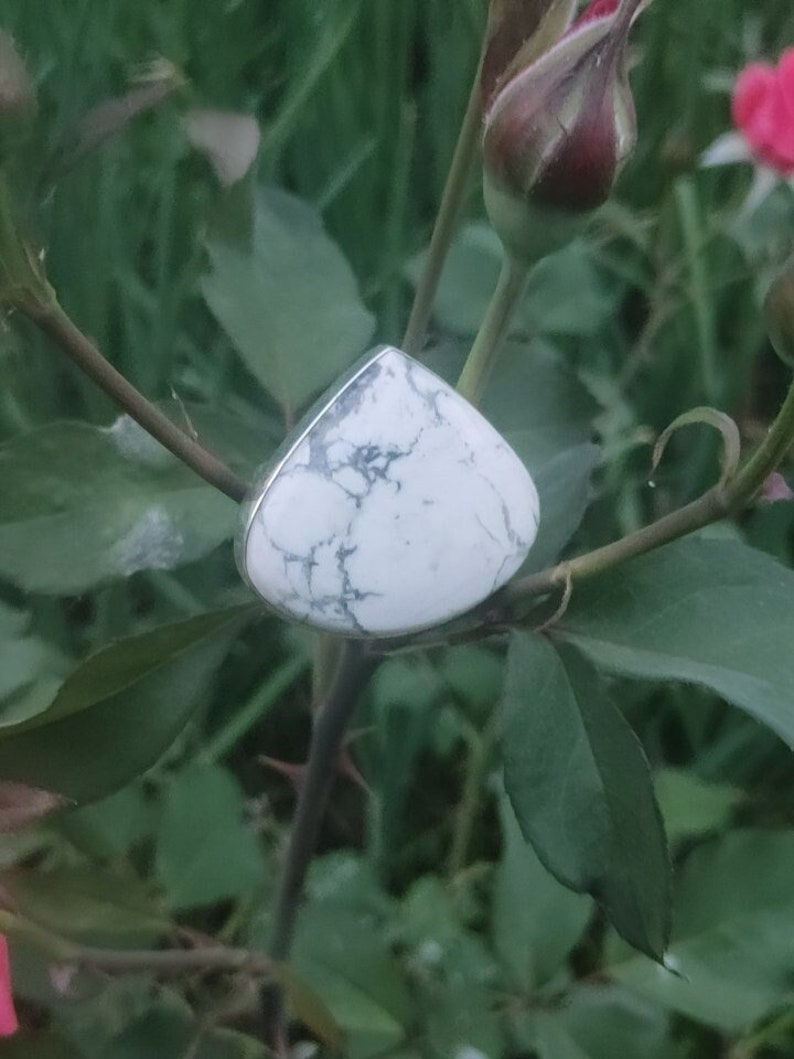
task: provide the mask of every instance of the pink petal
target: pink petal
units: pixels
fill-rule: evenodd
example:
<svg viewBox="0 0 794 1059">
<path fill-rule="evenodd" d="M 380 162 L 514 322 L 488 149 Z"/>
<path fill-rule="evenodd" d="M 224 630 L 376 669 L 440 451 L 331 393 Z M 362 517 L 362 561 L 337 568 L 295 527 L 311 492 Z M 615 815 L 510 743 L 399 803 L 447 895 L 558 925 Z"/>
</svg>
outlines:
<svg viewBox="0 0 794 1059">
<path fill-rule="evenodd" d="M 778 63 L 778 80 L 783 94 L 784 100 L 791 114 L 792 122 L 794 122 L 794 46 L 784 51 Z"/>
<path fill-rule="evenodd" d="M 787 114 L 787 133 L 785 149 L 780 145 L 792 168 L 794 168 L 794 48 L 789 48 L 782 54 L 778 66 L 778 81 L 783 101 Z"/>
<path fill-rule="evenodd" d="M 14 1007 L 11 986 L 10 966 L 7 941 L 4 935 L 0 935 L 0 1037 L 13 1035 L 18 1029 L 18 1021 Z"/>
<path fill-rule="evenodd" d="M 794 168 L 794 124 L 777 70 L 765 64 L 751 64 L 740 73 L 735 86 L 732 101 L 733 120 L 748 142 L 756 158 L 785 175 Z"/>
<path fill-rule="evenodd" d="M 794 169 L 794 118 L 785 103 L 779 83 L 770 102 L 768 144 L 768 154 L 773 164 L 782 174 L 787 175 Z"/>
<path fill-rule="evenodd" d="M 776 80 L 775 69 L 766 64 L 754 63 L 744 68 L 737 78 L 732 95 L 732 116 L 734 123 L 741 131 L 746 132 L 748 126 L 757 120 L 758 115 L 765 107 Z"/>
<path fill-rule="evenodd" d="M 790 172 L 794 167 L 794 47 L 784 52 L 778 64 L 777 75 L 778 123 L 774 139 L 774 147 L 783 164 L 783 172 Z"/>
</svg>

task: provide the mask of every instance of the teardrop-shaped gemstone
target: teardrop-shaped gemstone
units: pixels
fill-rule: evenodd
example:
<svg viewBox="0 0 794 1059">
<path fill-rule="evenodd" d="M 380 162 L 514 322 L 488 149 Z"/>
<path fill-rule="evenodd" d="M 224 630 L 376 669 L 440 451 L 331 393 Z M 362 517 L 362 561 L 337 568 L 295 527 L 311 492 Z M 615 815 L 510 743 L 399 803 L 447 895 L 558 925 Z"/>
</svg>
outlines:
<svg viewBox="0 0 794 1059">
<path fill-rule="evenodd" d="M 257 593 L 283 615 L 339 635 L 370 637 L 395 636 L 437 625 L 472 608 L 502 586 L 521 565 L 536 535 L 539 513 L 538 497 L 532 478 L 510 446 L 479 412 L 436 374 L 394 347 L 383 347 L 367 358 L 298 425 L 252 493 L 237 549 L 242 572 Z"/>
</svg>

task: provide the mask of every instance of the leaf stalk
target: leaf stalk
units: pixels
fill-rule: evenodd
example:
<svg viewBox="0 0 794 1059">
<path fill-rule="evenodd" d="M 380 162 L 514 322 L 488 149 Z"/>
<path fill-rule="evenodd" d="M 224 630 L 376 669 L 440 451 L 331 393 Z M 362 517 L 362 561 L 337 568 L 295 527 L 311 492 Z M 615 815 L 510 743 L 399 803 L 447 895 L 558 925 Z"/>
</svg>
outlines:
<svg viewBox="0 0 794 1059">
<path fill-rule="evenodd" d="M 423 271 L 416 289 L 412 310 L 403 340 L 403 351 L 414 357 L 420 352 L 431 313 L 444 263 L 457 227 L 478 148 L 481 126 L 480 60 L 476 72 L 436 218 Z"/>
<path fill-rule="evenodd" d="M 248 486 L 222 460 L 173 423 L 114 367 L 87 336 L 83 334 L 56 301 L 45 303 L 35 297 L 26 295 L 10 298 L 10 304 L 28 318 L 45 334 L 120 407 L 148 433 L 213 487 L 239 503 L 245 498 Z"/>
</svg>

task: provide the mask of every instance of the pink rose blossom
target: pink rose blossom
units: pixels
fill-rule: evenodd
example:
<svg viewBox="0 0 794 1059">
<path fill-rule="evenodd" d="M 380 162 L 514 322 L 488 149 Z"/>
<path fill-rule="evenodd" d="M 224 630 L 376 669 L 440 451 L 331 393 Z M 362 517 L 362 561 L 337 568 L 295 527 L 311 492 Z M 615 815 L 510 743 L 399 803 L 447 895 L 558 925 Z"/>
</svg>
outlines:
<svg viewBox="0 0 794 1059">
<path fill-rule="evenodd" d="M 11 1036 L 18 1030 L 18 1022 L 14 1006 L 11 985 L 10 966 L 7 941 L 4 935 L 0 935 L 0 1037 Z"/>
<path fill-rule="evenodd" d="M 794 47 L 785 50 L 776 67 L 765 63 L 751 63 L 741 72 L 735 84 L 732 100 L 732 114 L 734 123 L 743 135 L 756 159 L 785 176 L 794 174 Z"/>
</svg>

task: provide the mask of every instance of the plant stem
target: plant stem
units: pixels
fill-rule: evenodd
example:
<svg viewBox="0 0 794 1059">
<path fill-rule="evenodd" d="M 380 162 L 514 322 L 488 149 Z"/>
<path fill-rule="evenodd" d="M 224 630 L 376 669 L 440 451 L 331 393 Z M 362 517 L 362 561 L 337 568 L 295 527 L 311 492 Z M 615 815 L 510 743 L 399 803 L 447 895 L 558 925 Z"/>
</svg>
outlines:
<svg viewBox="0 0 794 1059">
<path fill-rule="evenodd" d="M 694 184 L 690 177 L 683 177 L 675 183 L 674 192 L 679 212 L 691 286 L 691 298 L 700 355 L 701 379 L 706 400 L 710 403 L 715 403 L 719 400 L 720 380 L 718 369 L 716 329 L 704 251 L 706 243 L 702 229 L 700 211 Z"/>
<path fill-rule="evenodd" d="M 308 761 L 301 788 L 291 836 L 275 902 L 272 932 L 268 952 L 272 960 L 282 962 L 287 958 L 292 940 L 308 867 L 314 852 L 320 825 L 335 772 L 335 766 L 349 721 L 359 694 L 377 664 L 377 659 L 369 653 L 365 642 L 348 640 L 344 642 L 335 676 L 322 707 L 315 716 Z M 268 989 L 263 999 L 266 1042 L 277 1048 L 282 1020 L 281 991 Z"/>
<path fill-rule="evenodd" d="M 326 698 L 334 677 L 344 642 L 337 637 L 325 632 L 320 632 L 315 637 L 312 654 L 312 674 L 311 701 L 313 710 L 322 705 Z"/>
<path fill-rule="evenodd" d="M 113 974 L 138 973 L 148 970 L 157 975 L 177 975 L 209 971 L 246 971 L 260 976 L 273 974 L 273 963 L 262 954 L 251 950 L 214 946 L 204 948 L 164 950 L 112 950 L 83 946 L 77 946 L 73 957 L 64 962 L 82 969 L 100 970 Z"/>
<path fill-rule="evenodd" d="M 478 64 L 435 223 L 424 268 L 417 287 L 411 313 L 403 341 L 402 350 L 415 357 L 420 351 L 430 316 L 444 262 L 454 235 L 465 198 L 466 190 L 478 147 L 481 123 L 480 65 Z"/>
<path fill-rule="evenodd" d="M 652 550 L 726 516 L 731 510 L 727 492 L 718 486 L 713 488 L 696 500 L 619 540 L 511 583 L 500 596 L 499 603 L 510 605 L 544 593 L 570 579 L 574 582 L 592 576 L 636 556 Z"/>
<path fill-rule="evenodd" d="M 258 976 L 277 974 L 277 969 L 268 957 L 257 951 L 214 944 L 189 948 L 142 950 L 114 950 L 80 944 L 41 926 L 34 920 L 4 910 L 0 916 L 2 931 L 24 937 L 43 951 L 53 964 L 84 969 L 94 969 L 114 974 L 137 973 L 149 971 L 159 975 L 177 975 L 208 971 L 246 971 Z"/>
<path fill-rule="evenodd" d="M 271 958 L 283 960 L 289 950 L 306 870 L 312 854 L 345 731 L 358 696 L 375 665 L 375 658 L 368 655 L 365 642 L 349 640 L 344 644 L 336 674 L 325 701 L 315 718 L 305 776 L 298 802 L 290 843 L 275 905 L 274 925 L 269 947 Z"/>
<path fill-rule="evenodd" d="M 14 306 L 32 321 L 60 347 L 62 351 L 135 421 L 174 455 L 210 484 L 237 502 L 242 502 L 248 490 L 245 482 L 238 478 L 225 463 L 173 423 L 149 401 L 119 372 L 107 360 L 98 349 L 76 326 L 60 306 L 56 304 L 46 304 L 30 297 L 21 297 L 13 301 Z"/>
<path fill-rule="evenodd" d="M 447 869 L 449 878 L 454 879 L 465 867 L 477 814 L 480 794 L 485 778 L 493 749 L 499 730 L 501 719 L 500 711 L 496 709 L 482 732 L 472 731 L 469 737 L 469 751 L 463 790 L 455 820 Z"/>
<path fill-rule="evenodd" d="M 767 478 L 780 464 L 794 444 L 794 381 L 792 381 L 789 390 L 773 423 L 763 440 L 747 463 L 739 471 L 728 488 L 732 498 L 732 506 L 736 507 L 752 498 L 763 485 Z"/>
<path fill-rule="evenodd" d="M 504 259 L 498 282 L 487 311 L 458 381 L 457 389 L 460 394 L 473 404 L 478 404 L 513 312 L 524 290 L 528 276 L 528 267 L 508 254 Z"/>
<path fill-rule="evenodd" d="M 215 762 L 222 760 L 239 742 L 248 731 L 261 720 L 265 713 L 304 673 L 308 669 L 309 661 L 303 654 L 291 657 L 273 672 L 268 677 L 256 691 L 233 716 L 229 722 L 217 732 L 203 748 L 199 756 L 202 761 Z"/>
<path fill-rule="evenodd" d="M 519 580 L 508 586 L 501 598 L 509 602 L 539 594 L 569 578 L 574 581 L 596 574 L 638 555 L 649 551 L 722 518 L 742 508 L 752 499 L 794 444 L 794 383 L 792 383 L 777 416 L 763 441 L 749 460 L 725 486 L 718 485 L 696 500 L 622 539 L 546 570 Z"/>
</svg>

